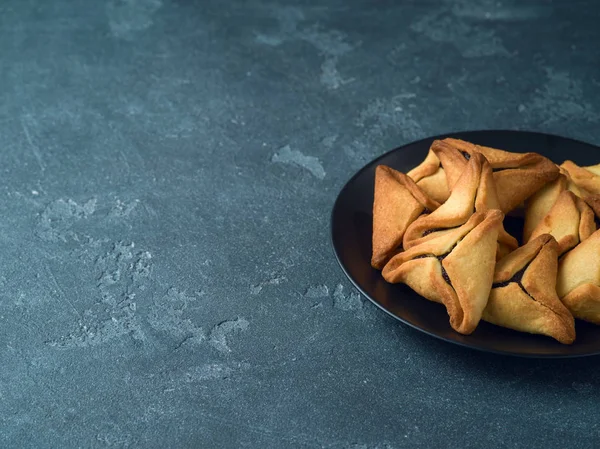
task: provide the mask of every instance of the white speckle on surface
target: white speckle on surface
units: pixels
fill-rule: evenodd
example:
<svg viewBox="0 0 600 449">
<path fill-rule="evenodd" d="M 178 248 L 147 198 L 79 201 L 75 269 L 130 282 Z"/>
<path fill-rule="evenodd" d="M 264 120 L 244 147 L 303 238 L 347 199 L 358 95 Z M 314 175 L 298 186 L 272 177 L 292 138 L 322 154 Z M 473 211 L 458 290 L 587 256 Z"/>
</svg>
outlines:
<svg viewBox="0 0 600 449">
<path fill-rule="evenodd" d="M 275 7 L 275 15 L 279 22 L 281 30 L 283 34 L 287 34 L 294 33 L 297 29 L 298 24 L 305 19 L 304 12 L 300 8 L 292 6 L 286 6 L 282 7 Z"/>
<path fill-rule="evenodd" d="M 322 84 L 331 89 L 336 89 L 343 85 L 353 82 L 354 80 L 353 78 L 347 79 L 342 78 L 338 71 L 336 65 L 338 60 L 334 57 L 326 59 L 321 66 L 322 73 L 320 79 Z"/>
<path fill-rule="evenodd" d="M 41 214 L 37 226 L 36 235 L 43 240 L 54 242 L 59 241 L 65 242 L 70 238 L 78 238 L 70 229 L 78 220 L 86 219 L 96 211 L 97 198 L 93 198 L 80 205 L 72 199 L 59 199 L 49 203 Z"/>
<path fill-rule="evenodd" d="M 473 24 L 458 17 L 445 10 L 438 10 L 427 14 L 420 19 L 412 23 L 411 28 L 412 30 L 425 36 L 435 42 L 445 42 L 453 44 L 462 55 L 467 58 L 473 58 L 496 55 L 510 56 L 508 51 L 492 29 L 483 25 Z"/>
<path fill-rule="evenodd" d="M 363 302 L 359 293 L 355 292 L 351 292 L 347 294 L 344 291 L 344 287 L 340 284 L 338 284 L 333 293 L 333 307 L 336 309 L 349 312 L 354 312 L 355 316 L 360 319 L 365 319 L 366 316 Z"/>
<path fill-rule="evenodd" d="M 346 79 L 339 74 L 337 67 L 338 58 L 354 49 L 352 45 L 346 42 L 346 35 L 338 30 L 324 30 L 319 25 L 315 25 L 301 29 L 297 27 L 304 18 L 303 12 L 295 7 L 276 8 L 276 17 L 279 22 L 279 33 L 264 34 L 255 32 L 255 42 L 264 45 L 273 47 L 281 45 L 286 41 L 300 40 L 311 44 L 325 59 L 321 66 L 320 82 L 329 89 L 336 89 L 353 81 L 353 78 Z"/>
<path fill-rule="evenodd" d="M 114 242 L 107 248 L 105 253 L 98 254 L 97 250 L 103 246 L 101 241 L 90 238 L 83 244 L 84 239 L 79 239 L 81 247 L 76 253 L 90 258 L 84 259 L 94 266 L 94 277 L 99 298 L 95 305 L 80 314 L 68 298 L 49 267 L 48 273 L 60 297 L 78 314 L 78 322 L 74 330 L 59 338 L 47 341 L 47 345 L 63 349 L 70 349 L 78 347 L 90 347 L 100 345 L 116 339 L 130 338 L 138 342 L 146 342 L 146 337 L 141 319 L 136 314 L 138 304 L 132 300 L 145 289 L 152 269 L 150 251 L 134 252 L 135 243 L 122 241 Z M 91 214 L 95 209 L 95 202 L 87 202 L 87 213 Z M 95 250 L 95 257 L 88 253 L 91 248 Z M 80 213 L 86 214 L 85 204 Z M 139 298 L 142 303 L 145 299 Z"/>
<path fill-rule="evenodd" d="M 109 27 L 114 37 L 128 40 L 133 38 L 135 34 L 148 28 L 153 25 L 153 15 L 162 5 L 162 0 L 113 0 L 107 3 L 106 11 L 109 23 Z"/>
<path fill-rule="evenodd" d="M 359 112 L 359 116 L 356 121 L 357 126 L 368 130 L 366 136 L 367 141 L 366 146 L 377 145 L 377 141 L 382 139 L 388 129 L 396 129 L 400 132 L 408 139 L 416 139 L 422 135 L 423 131 L 419 123 L 405 107 L 405 106 L 411 107 L 405 100 L 415 98 L 417 94 L 411 93 L 401 93 L 389 99 L 376 99 L 369 103 L 366 108 Z M 356 152 L 362 152 L 362 148 L 356 148 Z"/>
<path fill-rule="evenodd" d="M 22 129 L 27 141 L 29 147 L 36 161 L 39 166 L 41 172 L 44 172 L 46 167 L 41 155 L 40 150 L 38 146 L 33 139 L 32 134 L 30 130 L 30 126 L 35 126 L 36 124 L 34 119 L 29 114 L 21 119 L 21 123 Z"/>
<path fill-rule="evenodd" d="M 344 287 L 339 283 L 333 293 L 334 304 L 333 304 L 335 308 L 346 311 L 354 310 L 358 310 L 363 308 L 363 304 L 359 294 L 355 292 L 352 292 L 348 294 L 344 294 Z"/>
<path fill-rule="evenodd" d="M 586 99 L 580 81 L 576 79 L 572 79 L 568 71 L 558 71 L 551 68 L 545 68 L 547 80 L 542 89 L 536 90 L 536 95 L 533 101 L 528 107 L 532 112 L 540 115 L 544 120 L 545 125 L 551 124 L 563 121 L 576 120 L 584 120 L 590 122 L 595 122 L 600 121 L 600 115 Z"/>
<path fill-rule="evenodd" d="M 45 342 L 48 346 L 60 349 L 70 349 L 78 347 L 90 347 L 99 345 L 119 337 L 129 336 L 136 340 L 141 341 L 145 340 L 145 336 L 138 318 L 129 313 L 117 318 L 113 317 L 85 325 L 79 322 L 79 327 L 74 331 L 56 340 L 52 340 Z"/>
<path fill-rule="evenodd" d="M 313 156 L 308 156 L 297 150 L 292 150 L 289 145 L 286 145 L 278 150 L 279 151 L 272 156 L 271 161 L 275 163 L 280 163 L 294 165 L 301 167 L 309 171 L 312 175 L 321 180 L 325 178 L 326 173 L 319 159 Z"/>
<path fill-rule="evenodd" d="M 96 440 L 104 446 L 109 447 L 128 448 L 134 446 L 135 439 L 132 435 L 128 433 L 124 433 L 118 425 L 113 426 L 115 427 L 107 431 L 100 432 L 96 436 Z"/>
<path fill-rule="evenodd" d="M 299 38 L 310 43 L 324 55 L 335 57 L 336 56 L 341 56 L 353 50 L 353 47 L 345 41 L 346 35 L 336 30 L 327 30 L 323 31 L 319 26 L 314 26 L 304 30 L 298 34 Z"/>
<path fill-rule="evenodd" d="M 325 147 L 329 149 L 333 147 L 338 138 L 338 136 L 336 135 L 332 135 L 330 136 L 324 137 L 321 142 Z"/>
<path fill-rule="evenodd" d="M 39 195 L 39 192 L 37 190 L 33 190 L 32 189 L 31 194 L 35 196 Z"/>
<path fill-rule="evenodd" d="M 202 327 L 197 325 L 192 319 L 186 317 L 186 311 L 197 299 L 196 297 L 187 295 L 186 293 L 175 288 L 170 288 L 161 300 L 156 300 L 148 317 L 148 323 L 156 330 L 166 333 L 179 340 L 177 348 L 187 345 L 197 345 L 206 340 L 206 336 Z"/>
<path fill-rule="evenodd" d="M 235 333 L 246 331 L 249 326 L 249 322 L 243 318 L 236 318 L 238 319 L 224 321 L 214 326 L 209 335 L 209 342 L 217 351 L 224 353 L 229 353 L 231 350 L 228 344 L 228 337 Z"/>
<path fill-rule="evenodd" d="M 117 198 L 115 205 L 111 209 L 109 213 L 109 217 L 117 217 L 122 218 L 126 217 L 131 214 L 131 213 L 139 204 L 139 200 L 135 200 L 130 202 L 131 203 L 126 203 L 118 199 Z"/>
<path fill-rule="evenodd" d="M 260 44 L 263 44 L 269 46 L 273 46 L 273 47 L 281 45 L 283 42 L 282 38 L 278 36 L 265 35 L 265 34 L 258 33 L 255 37 L 255 41 Z"/>
<path fill-rule="evenodd" d="M 277 277 L 269 279 L 259 283 L 260 284 L 251 285 L 250 288 L 250 293 L 253 295 L 257 295 L 262 291 L 265 286 L 274 285 L 278 285 L 280 284 L 288 278 L 282 276 L 281 277 Z"/>
<path fill-rule="evenodd" d="M 494 0 L 482 0 L 475 2 L 468 0 L 453 0 L 449 3 L 452 5 L 452 12 L 456 17 L 474 20 L 495 21 L 523 21 L 536 19 L 550 15 L 552 10 L 546 6 L 520 5 L 504 5 Z"/>
<path fill-rule="evenodd" d="M 305 297 L 310 298 L 318 298 L 325 297 L 329 296 L 329 288 L 325 285 L 313 285 L 308 288 L 304 295 Z"/>
<path fill-rule="evenodd" d="M 226 366 L 218 364 L 204 364 L 206 365 L 197 366 L 193 367 L 186 373 L 184 378 L 186 382 L 194 382 L 219 379 L 223 380 L 228 378 L 232 372 L 232 369 Z"/>
<path fill-rule="evenodd" d="M 418 96 L 414 93 L 410 93 L 410 92 L 408 93 L 402 93 L 395 96 L 394 99 L 410 99 L 415 98 Z"/>
</svg>

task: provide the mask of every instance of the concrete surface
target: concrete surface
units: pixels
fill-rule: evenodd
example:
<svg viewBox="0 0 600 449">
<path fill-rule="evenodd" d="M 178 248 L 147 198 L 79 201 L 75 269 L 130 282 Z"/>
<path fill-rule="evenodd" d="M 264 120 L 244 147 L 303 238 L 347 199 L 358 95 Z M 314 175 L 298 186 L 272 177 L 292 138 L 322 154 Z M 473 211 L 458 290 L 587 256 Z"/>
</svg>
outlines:
<svg viewBox="0 0 600 449">
<path fill-rule="evenodd" d="M 464 129 L 529 129 L 600 143 L 600 7 L 593 1 L 492 0 L 371 2 L 364 0 L 295 1 L 75 0 L 6 0 L 0 6 L 0 446 L 4 448 L 326 448 L 383 449 L 449 447 L 474 448 L 592 448 L 600 446 L 600 358 L 555 362 L 502 358 L 454 347 L 419 333 L 388 318 L 355 292 L 336 264 L 329 245 L 329 213 L 338 191 L 358 168 L 389 149 L 426 136 Z"/>
</svg>

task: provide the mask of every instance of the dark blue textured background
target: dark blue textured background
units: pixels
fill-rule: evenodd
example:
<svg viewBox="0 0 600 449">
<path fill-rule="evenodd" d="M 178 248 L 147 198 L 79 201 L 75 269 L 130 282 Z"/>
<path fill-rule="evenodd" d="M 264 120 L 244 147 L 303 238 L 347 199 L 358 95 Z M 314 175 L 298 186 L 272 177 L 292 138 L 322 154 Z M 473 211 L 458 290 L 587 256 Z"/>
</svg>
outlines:
<svg viewBox="0 0 600 449">
<path fill-rule="evenodd" d="M 457 348 L 418 333 L 394 321 L 358 296 L 337 266 L 329 245 L 329 213 L 338 191 L 359 167 L 390 148 L 431 135 L 466 129 L 529 129 L 600 143 L 600 10 L 594 1 L 488 0 L 369 1 L 365 0 L 294 1 L 78 0 L 0 2 L 0 446 L 4 448 L 211 447 L 391 449 L 444 447 L 591 448 L 600 446 L 600 360 L 538 361 L 503 358 Z"/>
</svg>

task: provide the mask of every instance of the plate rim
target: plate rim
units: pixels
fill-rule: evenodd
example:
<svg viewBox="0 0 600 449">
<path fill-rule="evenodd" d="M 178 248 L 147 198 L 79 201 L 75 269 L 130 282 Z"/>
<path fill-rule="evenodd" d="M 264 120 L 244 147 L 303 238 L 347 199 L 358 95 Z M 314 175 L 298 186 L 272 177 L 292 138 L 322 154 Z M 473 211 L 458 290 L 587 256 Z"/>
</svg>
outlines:
<svg viewBox="0 0 600 449">
<path fill-rule="evenodd" d="M 595 352 L 568 354 L 524 353 L 514 352 L 497 349 L 476 346 L 460 341 L 448 338 L 420 327 L 396 315 L 372 298 L 349 273 L 340 258 L 334 242 L 334 215 L 339 205 L 340 198 L 349 185 L 361 174 L 380 160 L 395 152 L 400 151 L 406 147 L 427 141 L 450 137 L 454 135 L 462 135 L 487 132 L 494 133 L 532 134 L 545 136 L 573 142 L 598 148 L 600 151 L 600 146 L 581 140 L 550 133 L 526 130 L 496 129 L 480 129 L 474 130 L 454 131 L 411 141 L 387 151 L 368 162 L 358 169 L 340 189 L 330 210 L 329 239 L 331 248 L 336 260 L 342 271 L 360 293 L 378 308 L 388 315 L 413 329 L 429 336 L 460 347 L 485 353 L 528 359 L 567 359 L 600 356 L 600 348 Z"/>
</svg>

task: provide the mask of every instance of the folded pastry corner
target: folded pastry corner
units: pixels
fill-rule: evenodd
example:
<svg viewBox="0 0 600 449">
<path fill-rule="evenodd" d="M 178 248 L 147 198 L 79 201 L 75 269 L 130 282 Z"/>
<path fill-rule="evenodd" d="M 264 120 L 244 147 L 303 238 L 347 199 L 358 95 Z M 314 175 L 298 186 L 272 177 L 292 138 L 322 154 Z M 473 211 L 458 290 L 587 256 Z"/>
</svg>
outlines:
<svg viewBox="0 0 600 449">
<path fill-rule="evenodd" d="M 595 216 L 594 219 L 596 223 L 596 228 L 600 228 L 600 195 L 594 194 L 585 194 L 581 197 L 585 202 L 592 210 Z"/>
<path fill-rule="evenodd" d="M 458 181 L 471 157 L 471 153 L 461 151 L 453 145 L 451 143 L 450 139 L 445 139 L 441 140 L 436 140 L 432 143 L 430 151 L 436 156 L 444 168 L 447 182 L 447 186 L 450 192 Z"/>
<path fill-rule="evenodd" d="M 454 185 L 458 180 L 464 167 L 460 160 L 459 154 L 467 161 L 476 153 L 484 155 L 491 165 L 498 195 L 500 209 L 506 214 L 521 205 L 524 201 L 547 183 L 552 181 L 559 175 L 559 168 L 547 158 L 537 153 L 514 153 L 489 147 L 477 145 L 459 139 L 447 138 L 436 142 L 432 146 L 432 150 L 439 158 L 444 168 L 446 174 L 448 186 L 451 192 Z M 452 148 L 456 151 L 447 151 Z"/>
<path fill-rule="evenodd" d="M 549 336 L 564 344 L 572 344 L 575 339 L 574 317 L 560 300 L 556 292 L 558 249 L 557 241 L 550 234 L 543 234 L 531 240 L 527 243 L 499 261 L 496 266 L 492 288 L 486 308 L 483 312 L 482 319 L 497 325 L 519 331 Z"/>
<path fill-rule="evenodd" d="M 575 317 L 587 321 L 600 325 L 600 230 L 598 230 L 562 257 L 559 263 L 558 269 L 557 292 L 562 301 Z"/>
<path fill-rule="evenodd" d="M 405 283 L 423 297 L 442 304 L 447 308 L 451 327 L 461 334 L 470 334 L 475 330 L 487 303 L 492 283 L 496 257 L 498 233 L 502 224 L 503 214 L 498 210 L 489 210 L 484 212 L 476 212 L 462 225 L 394 256 L 385 266 L 382 273 L 386 281 L 393 283 Z"/>
<path fill-rule="evenodd" d="M 555 202 L 546 215 L 538 224 L 532 232 L 530 238 L 533 239 L 543 234 L 549 234 L 553 236 L 558 243 L 558 254 L 561 255 L 592 235 L 596 231 L 595 214 L 591 207 L 582 199 L 577 196 L 569 190 L 565 190 L 560 193 Z"/>
<path fill-rule="evenodd" d="M 375 177 L 375 186 L 373 210 L 372 256 L 371 263 L 374 268 L 381 269 L 390 258 L 401 249 L 404 232 L 413 221 L 423 213 L 429 213 L 439 207 L 439 203 L 431 199 L 417 186 L 413 180 L 406 175 L 387 166 L 380 165 L 376 168 Z"/>
<path fill-rule="evenodd" d="M 600 194 L 600 164 L 591 166 L 582 167 L 569 160 L 565 161 L 560 167 L 567 171 L 576 186 L 592 194 Z"/>
<path fill-rule="evenodd" d="M 442 203 L 446 201 L 449 195 L 449 191 L 447 183 L 445 171 L 442 167 L 439 159 L 430 149 L 426 157 L 421 164 L 409 171 L 407 175 L 416 182 L 416 183 L 429 197 L 438 202 Z"/>
<path fill-rule="evenodd" d="M 418 218 L 409 226 L 404 235 L 403 244 L 404 249 L 408 249 L 464 224 L 475 211 L 481 212 L 499 208 L 498 198 L 490 165 L 482 154 L 474 153 L 465 163 L 465 167 L 459 179 L 454 186 L 448 200 L 430 214 Z M 516 239 L 508 234 L 501 225 L 499 231 L 499 254 L 505 255 L 519 246 Z M 440 156 L 443 152 L 456 153 L 455 149 L 441 150 Z"/>
<path fill-rule="evenodd" d="M 525 217 L 523 231 L 523 240 L 525 244 L 529 241 L 534 230 L 549 212 L 561 193 L 567 189 L 567 176 L 561 172 L 555 180 L 547 184 L 526 200 L 525 207 Z"/>
</svg>

